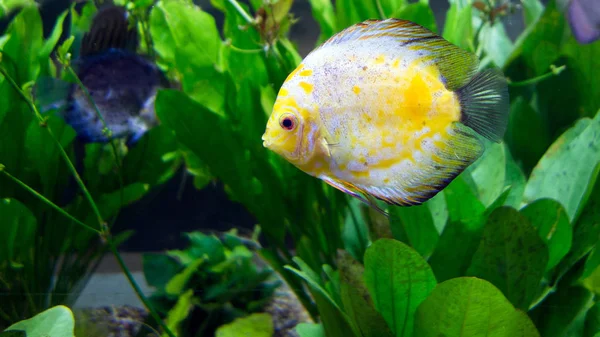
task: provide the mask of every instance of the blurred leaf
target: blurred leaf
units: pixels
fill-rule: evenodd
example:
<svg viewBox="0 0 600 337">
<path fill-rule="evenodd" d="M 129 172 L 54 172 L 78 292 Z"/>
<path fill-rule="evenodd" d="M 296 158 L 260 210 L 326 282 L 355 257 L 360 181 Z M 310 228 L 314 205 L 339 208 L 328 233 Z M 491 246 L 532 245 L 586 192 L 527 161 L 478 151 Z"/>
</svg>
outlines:
<svg viewBox="0 0 600 337">
<path fill-rule="evenodd" d="M 326 337 L 325 332 L 325 331 L 322 324 L 308 323 L 301 323 L 296 326 L 296 331 L 299 335 L 301 337 Z"/>
<path fill-rule="evenodd" d="M 182 331 L 182 326 L 185 319 L 189 316 L 190 312 L 193 308 L 194 304 L 193 302 L 194 298 L 194 289 L 188 289 L 185 293 L 181 293 L 177 294 L 177 301 L 175 305 L 169 310 L 165 319 L 165 322 L 168 328 L 176 333 L 176 335 L 181 335 Z M 160 337 L 166 337 L 168 336 L 165 332 Z"/>
<path fill-rule="evenodd" d="M 584 326 L 585 332 L 583 337 L 594 337 L 598 334 L 600 334 L 600 302 L 596 302 L 594 306 L 587 312 L 585 323 L 585 328 Z"/>
<path fill-rule="evenodd" d="M 398 8 L 391 17 L 395 18 L 400 19 L 408 20 L 418 24 L 430 30 L 435 33 L 437 32 L 437 27 L 434 14 L 427 2 L 420 1 L 420 2 L 409 4 L 405 6 Z M 402 3 L 405 1 L 397 1 Z"/>
<path fill-rule="evenodd" d="M 29 319 L 20 321 L 8 327 L 5 331 L 14 330 L 21 330 L 25 331 L 28 337 L 36 337 L 53 336 L 70 337 L 74 337 L 74 319 L 73 314 L 70 309 L 63 305 L 59 305 L 46 310 Z"/>
<path fill-rule="evenodd" d="M 488 280 L 499 289 L 515 307 L 526 311 L 536 295 L 541 280 L 548 262 L 548 251 L 544 243 L 528 220 L 515 209 L 508 207 L 499 207 L 491 213 L 483 232 L 483 237 L 478 249 L 473 257 L 472 263 L 466 274 Z"/>
<path fill-rule="evenodd" d="M 444 336 L 448 337 L 471 336 L 510 337 L 539 337 L 540 335 L 533 324 L 526 315 L 516 310 L 497 288 L 487 281 L 475 278 L 463 277 L 446 281 L 438 285 L 427 299 L 419 306 L 415 318 L 415 336 L 424 337 L 433 337 Z"/>
<path fill-rule="evenodd" d="M 10 36 L 3 49 L 2 58 L 8 58 L 16 64 L 16 72 L 15 81 L 20 85 L 30 81 L 35 81 L 40 71 L 40 65 L 37 51 L 41 50 L 43 42 L 43 34 L 41 17 L 36 5 L 30 4 L 23 8 L 16 17 L 14 17 L 5 33 Z"/>
<path fill-rule="evenodd" d="M 450 42 L 465 50 L 473 52 L 474 42 L 473 44 L 472 5 L 467 1 L 450 1 L 450 7 L 446 14 L 445 24 L 443 30 L 443 37 Z"/>
<path fill-rule="evenodd" d="M 560 46 L 565 26 L 565 19 L 563 14 L 558 11 L 554 0 L 550 0 L 547 5 L 543 13 L 534 25 L 528 27 L 518 38 L 513 49 L 511 54 L 508 58 L 507 66 L 519 57 L 521 57 L 527 67 L 533 71 L 533 76 L 538 76 L 548 71 L 551 64 L 558 58 L 560 50 Z M 489 40 L 491 45 L 496 40 Z M 512 79 L 516 81 L 522 79 Z"/>
<path fill-rule="evenodd" d="M 268 313 L 256 313 L 245 317 L 239 318 L 228 324 L 223 325 L 216 330 L 215 337 L 236 337 L 240 336 L 249 337 L 272 337 L 274 333 L 274 330 L 272 318 Z"/>
<path fill-rule="evenodd" d="M 506 32 L 504 25 L 501 20 L 496 20 L 492 26 L 489 22 L 485 22 L 479 34 L 479 41 L 482 45 L 487 57 L 490 57 L 497 67 L 503 68 L 513 48 L 513 44 Z"/>
<path fill-rule="evenodd" d="M 63 27 L 64 21 L 69 11 L 65 11 L 57 17 L 55 25 L 49 37 L 45 40 L 41 49 L 38 54 L 42 69 L 42 75 L 50 75 L 50 72 L 48 68 L 51 61 L 49 59 L 50 55 L 56 46 L 63 32 Z"/>
<path fill-rule="evenodd" d="M 320 27 L 320 34 L 316 44 L 319 45 L 323 43 L 327 39 L 334 35 L 337 31 L 336 24 L 336 19 L 331 0 L 309 0 L 312 10 L 312 14 L 314 18 L 318 23 Z"/>
<path fill-rule="evenodd" d="M 577 219 L 583 208 L 598 173 L 596 167 L 600 162 L 600 113 L 592 120 L 586 118 L 579 121 L 556 140 L 541 159 L 532 172 L 524 192 L 524 202 L 529 203 L 540 198 L 551 198 L 560 202 L 565 207 L 571 223 Z"/>
<path fill-rule="evenodd" d="M 578 43 L 574 37 L 571 36 L 562 47 L 561 53 L 566 56 L 567 62 L 567 69 L 574 74 L 574 78 L 576 82 L 576 87 L 572 88 L 579 98 L 579 103 L 576 107 L 570 106 L 579 117 L 593 117 L 600 108 L 600 95 L 597 93 L 600 92 L 600 77 L 593 75 L 594 71 L 600 68 L 600 40 L 590 44 L 583 45 Z"/>
<path fill-rule="evenodd" d="M 407 244 L 417 251 L 420 255 L 426 258 L 431 255 L 439 239 L 439 234 L 434 223 L 430 208 L 425 204 L 421 205 L 408 207 L 390 207 L 389 209 L 391 230 L 394 235 L 394 238 Z"/>
<path fill-rule="evenodd" d="M 534 110 L 528 102 L 522 96 L 518 96 L 511 103 L 508 128 L 505 137 L 505 139 L 515 157 L 522 161 L 527 172 L 533 168 L 537 162 L 542 156 L 551 142 L 547 127 L 538 111 Z M 538 126 L 533 129 L 532 125 Z"/>
<path fill-rule="evenodd" d="M 539 18 L 542 14 L 544 10 L 544 6 L 542 4 L 539 0 L 523 0 L 522 2 L 523 10 L 523 14 L 525 26 L 529 26 L 535 23 Z"/>
<path fill-rule="evenodd" d="M 580 336 L 580 332 L 582 331 L 586 312 L 593 306 L 593 295 L 587 290 L 581 287 L 572 287 L 565 284 L 555 292 L 548 296 L 546 300 L 531 312 L 532 317 L 537 317 L 536 325 L 542 336 L 547 337 Z M 580 331 L 575 333 L 572 331 Z"/>
<path fill-rule="evenodd" d="M 588 257 L 584 266 L 584 270 L 581 277 L 583 286 L 592 292 L 597 295 L 600 294 L 600 252 L 595 248 Z"/>
<path fill-rule="evenodd" d="M 365 266 L 364 279 L 377 309 L 394 332 L 396 336 L 412 336 L 415 311 L 419 305 L 431 292 L 436 284 L 435 276 L 425 260 L 415 251 L 403 243 L 392 239 L 380 239 L 373 243 L 367 250 L 365 254 Z"/>
<path fill-rule="evenodd" d="M 174 258 L 164 254 L 154 253 L 145 253 L 143 256 L 143 270 L 145 279 L 148 284 L 149 285 L 158 289 L 163 289 L 171 278 L 175 276 L 181 267 Z"/>
<path fill-rule="evenodd" d="M 219 57 L 221 53 L 222 42 L 213 17 L 193 4 L 182 0 L 164 0 L 158 2 L 152 9 L 150 16 L 150 29 L 157 53 L 180 72 L 183 89 L 191 97 L 211 110 L 218 113 L 222 113 L 224 102 L 224 87 L 223 76 L 220 71 L 221 61 Z"/>
<path fill-rule="evenodd" d="M 465 171 L 469 172 L 475 183 L 479 199 L 486 208 L 492 204 L 500 195 L 503 191 L 505 185 L 506 173 L 506 158 L 504 145 L 500 143 L 491 143 L 487 148 L 484 154 Z"/>
<path fill-rule="evenodd" d="M 344 249 L 352 255 L 358 261 L 362 262 L 366 249 L 369 243 L 367 225 L 361 211 L 362 202 L 354 198 L 350 201 L 342 232 L 342 240 L 344 244 Z"/>
<path fill-rule="evenodd" d="M 442 190 L 435 196 L 424 203 L 429 208 L 433 221 L 435 227 L 438 233 L 441 234 L 445 227 L 448 220 L 448 211 L 444 191 Z"/>
<path fill-rule="evenodd" d="M 356 334 L 365 337 L 379 337 L 394 336 L 381 315 L 375 308 L 374 304 L 364 280 L 364 266 L 355 260 L 344 251 L 340 250 L 338 261 L 340 267 L 341 285 L 341 296 L 345 312 L 350 316 L 352 322 L 356 327 L 354 328 L 360 332 Z"/>
<path fill-rule="evenodd" d="M 197 270 L 199 266 L 203 264 L 206 260 L 205 258 L 201 257 L 186 266 L 184 270 L 180 272 L 170 279 L 165 286 L 166 293 L 173 296 L 182 298 L 187 295 L 183 292 L 187 287 L 188 282 L 192 276 Z M 189 289 L 188 291 L 193 291 L 193 289 Z"/>
<path fill-rule="evenodd" d="M 525 175 L 521 169 L 513 159 L 511 155 L 507 145 L 505 145 L 506 163 L 506 180 L 505 185 L 511 188 L 504 205 L 509 206 L 516 208 L 520 207 L 525 187 L 527 181 Z"/>
<path fill-rule="evenodd" d="M 2 234 L 0 237 L 0 261 L 5 261 L 13 265 L 23 265 L 27 263 L 31 263 L 29 251 L 34 247 L 37 227 L 37 223 L 36 219 L 30 210 L 20 202 L 14 199 L 5 198 L 7 199 L 0 199 L 0 222 L 2 225 Z"/>
<path fill-rule="evenodd" d="M 561 204 L 554 200 L 550 199 L 539 199 L 520 210 L 520 213 L 526 217 L 537 231 L 540 237 L 548 247 L 548 263 L 546 267 L 546 271 L 554 268 L 569 251 L 571 247 L 572 239 L 572 229 L 568 218 L 564 209 Z"/>
</svg>

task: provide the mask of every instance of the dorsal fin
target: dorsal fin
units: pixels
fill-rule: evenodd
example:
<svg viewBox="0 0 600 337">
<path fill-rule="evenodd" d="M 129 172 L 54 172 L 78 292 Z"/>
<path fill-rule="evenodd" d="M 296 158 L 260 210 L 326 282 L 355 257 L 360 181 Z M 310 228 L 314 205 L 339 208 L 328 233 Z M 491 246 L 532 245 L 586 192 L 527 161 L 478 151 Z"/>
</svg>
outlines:
<svg viewBox="0 0 600 337">
<path fill-rule="evenodd" d="M 479 62 L 476 56 L 452 44 L 440 36 L 422 26 L 407 20 L 393 19 L 384 20 L 369 20 L 350 26 L 323 43 L 319 48 L 325 48 L 329 46 L 355 41 L 374 45 L 368 49 L 378 48 L 389 50 L 390 43 L 396 44 L 400 55 L 402 48 L 408 48 L 414 51 L 423 52 L 422 58 L 425 62 L 429 60 L 436 63 L 446 83 L 446 88 L 453 91 L 466 85 L 477 71 Z"/>
<path fill-rule="evenodd" d="M 111 49 L 116 49 L 127 50 L 135 52 L 138 42 L 138 36 L 136 26 L 130 27 L 127 12 L 125 8 L 113 5 L 110 5 L 99 10 L 94 18 L 89 32 L 85 34 L 82 40 L 80 55 L 85 56 L 96 54 Z"/>
</svg>

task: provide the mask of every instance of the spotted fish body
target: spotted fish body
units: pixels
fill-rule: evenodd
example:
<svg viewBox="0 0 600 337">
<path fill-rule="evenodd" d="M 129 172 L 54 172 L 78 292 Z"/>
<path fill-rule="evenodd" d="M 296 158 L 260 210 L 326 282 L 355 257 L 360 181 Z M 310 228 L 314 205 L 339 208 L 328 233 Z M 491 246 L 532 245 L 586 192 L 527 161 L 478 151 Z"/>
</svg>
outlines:
<svg viewBox="0 0 600 337">
<path fill-rule="evenodd" d="M 347 28 L 308 55 L 293 73 L 288 76 L 279 93 L 263 139 L 264 145 L 284 157 L 302 170 L 345 192 L 373 205 L 365 197 L 373 196 L 390 204 L 401 205 L 417 205 L 432 197 L 482 154 L 484 148 L 476 133 L 495 141 L 500 140 L 505 129 L 508 110 L 506 85 L 500 73 L 492 70 L 477 74 L 477 60 L 474 55 L 462 50 L 422 27 L 408 21 L 390 19 L 386 20 L 370 20 Z M 291 120 L 292 128 L 284 125 L 287 119 Z"/>
</svg>

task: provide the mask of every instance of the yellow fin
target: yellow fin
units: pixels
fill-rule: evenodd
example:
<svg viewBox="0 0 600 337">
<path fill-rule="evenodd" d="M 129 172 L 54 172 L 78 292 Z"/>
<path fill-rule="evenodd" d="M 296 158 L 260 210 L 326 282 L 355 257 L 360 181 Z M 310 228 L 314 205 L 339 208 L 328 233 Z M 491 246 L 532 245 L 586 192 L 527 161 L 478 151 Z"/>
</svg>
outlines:
<svg viewBox="0 0 600 337">
<path fill-rule="evenodd" d="M 393 205 L 402 206 L 419 205 L 430 199 L 443 189 L 479 157 L 484 152 L 484 147 L 472 130 L 460 123 L 454 121 L 449 128 L 445 140 L 430 143 L 424 147 L 429 149 L 427 155 L 427 160 L 407 171 L 411 178 L 401 181 L 397 180 L 394 184 L 379 186 L 371 186 L 356 184 L 355 189 Z"/>
<path fill-rule="evenodd" d="M 351 41 L 359 41 L 371 45 L 367 49 L 375 49 L 387 46 L 391 43 L 396 43 L 398 47 L 398 56 L 403 52 L 402 48 L 409 48 L 419 52 L 424 52 L 421 57 L 424 61 L 431 60 L 437 65 L 444 79 L 446 88 L 453 91 L 465 85 L 477 71 L 479 62 L 476 56 L 450 43 L 442 37 L 423 27 L 408 20 L 392 19 L 384 20 L 369 20 L 350 26 L 323 43 L 319 48 L 324 48 L 328 46 L 341 44 Z"/>
</svg>

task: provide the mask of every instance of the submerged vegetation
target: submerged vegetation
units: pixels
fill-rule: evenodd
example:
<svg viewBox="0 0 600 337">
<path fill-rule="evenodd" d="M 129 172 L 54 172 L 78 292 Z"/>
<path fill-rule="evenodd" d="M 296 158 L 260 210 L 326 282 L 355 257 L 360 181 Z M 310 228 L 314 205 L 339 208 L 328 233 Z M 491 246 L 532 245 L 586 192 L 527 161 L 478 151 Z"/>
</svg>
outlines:
<svg viewBox="0 0 600 337">
<path fill-rule="evenodd" d="M 287 32 L 296 20 L 290 12 L 292 0 L 251 0 L 249 6 L 234 0 L 210 0 L 226 17 L 221 30 L 212 16 L 187 0 L 116 1 L 131 13 L 141 37 L 139 51 L 154 60 L 175 86 L 159 90 L 154 106 L 160 123 L 133 145 L 122 142 L 80 144 L 73 129 L 53 110 L 45 111 L 44 86 L 48 78 L 79 84 L 71 63 L 98 7 L 92 1 L 76 4 L 59 16 L 51 33 L 44 37 L 38 6 L 31 1 L 0 1 L 0 19 L 11 13 L 10 25 L 0 37 L 0 313 L 0 331 L 27 318 L 12 329 L 34 336 L 36 329 L 46 329 L 38 315 L 56 315 L 58 335 L 73 335 L 71 307 L 105 252 L 113 252 L 151 315 L 146 323 L 163 336 L 236 335 L 273 336 L 273 322 L 262 308 L 276 287 L 253 264 L 254 255 L 233 233 L 221 239 L 198 233 L 189 234 L 191 246 L 188 250 L 146 257 L 146 280 L 159 288 L 152 298 L 145 298 L 118 254 L 119 244 L 135 233 L 110 233 L 120 210 L 169 180 L 182 165 L 200 190 L 214 178 L 222 182 L 231 200 L 242 204 L 255 218 L 266 243 L 257 249 L 260 257 L 287 283 L 313 319 L 294 328 L 301 337 L 434 336 L 599 336 L 600 330 L 600 105 L 600 41 L 582 44 L 573 37 L 562 2 L 529 0 L 518 2 L 451 0 L 443 28 L 435 19 L 428 0 L 309 1 L 321 31 L 318 44 L 350 25 L 372 18 L 402 18 L 421 24 L 481 58 L 481 68 L 500 67 L 510 81 L 510 121 L 502 144 L 486 143 L 486 153 L 439 194 L 419 207 L 388 207 L 389 218 L 304 173 L 263 147 L 261 137 L 280 85 L 302 60 Z M 526 27 L 514 42 L 507 36 L 504 18 L 520 15 Z M 187 315 L 201 321 L 193 332 Z M 0 336 L 17 336 L 16 332 L 4 331 Z"/>
</svg>

